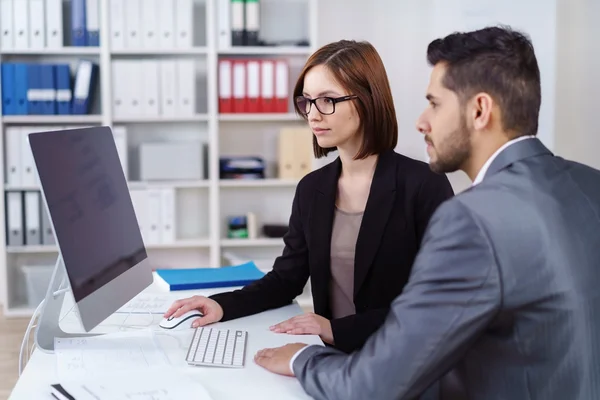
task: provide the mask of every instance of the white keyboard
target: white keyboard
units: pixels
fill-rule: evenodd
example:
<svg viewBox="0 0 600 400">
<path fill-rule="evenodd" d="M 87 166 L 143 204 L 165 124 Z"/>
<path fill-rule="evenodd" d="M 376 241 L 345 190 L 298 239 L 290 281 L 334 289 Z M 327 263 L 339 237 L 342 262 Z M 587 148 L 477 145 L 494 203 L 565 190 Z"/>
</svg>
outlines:
<svg viewBox="0 0 600 400">
<path fill-rule="evenodd" d="M 247 332 L 245 331 L 230 329 L 221 329 L 202 327 L 195 329 L 186 358 L 188 364 L 196 366 L 211 366 L 239 368 L 244 367 L 244 362 L 247 337 Z"/>
</svg>

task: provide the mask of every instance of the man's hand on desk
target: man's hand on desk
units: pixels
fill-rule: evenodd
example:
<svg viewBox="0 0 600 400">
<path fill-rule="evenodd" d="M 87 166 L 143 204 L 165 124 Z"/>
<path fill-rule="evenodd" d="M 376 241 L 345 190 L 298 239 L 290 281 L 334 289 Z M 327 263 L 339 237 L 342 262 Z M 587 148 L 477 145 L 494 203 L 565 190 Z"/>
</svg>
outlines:
<svg viewBox="0 0 600 400">
<path fill-rule="evenodd" d="M 269 371 L 274 373 L 293 377 L 294 373 L 290 368 L 290 362 L 292 358 L 296 353 L 307 345 L 302 343 L 293 343 L 277 348 L 265 349 L 258 351 L 254 358 L 256 363 Z"/>
<path fill-rule="evenodd" d="M 223 317 L 223 309 L 217 302 L 209 298 L 202 296 L 193 296 L 188 298 L 177 300 L 168 310 L 164 315 L 165 319 L 173 315 L 177 318 L 188 311 L 199 310 L 204 316 L 195 320 L 193 323 L 193 328 L 203 326 L 220 321 Z"/>
<path fill-rule="evenodd" d="M 312 334 L 319 335 L 324 342 L 333 345 L 334 341 L 331 325 L 329 320 L 319 315 L 312 313 L 306 313 L 292 318 L 270 327 L 271 330 L 277 333 L 284 333 L 297 335 L 300 334 Z"/>
</svg>

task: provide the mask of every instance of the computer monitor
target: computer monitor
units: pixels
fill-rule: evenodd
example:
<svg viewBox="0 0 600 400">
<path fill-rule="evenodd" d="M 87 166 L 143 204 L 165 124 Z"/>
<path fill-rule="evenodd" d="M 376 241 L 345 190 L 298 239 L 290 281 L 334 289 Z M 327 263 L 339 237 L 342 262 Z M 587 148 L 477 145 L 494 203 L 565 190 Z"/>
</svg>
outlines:
<svg viewBox="0 0 600 400">
<path fill-rule="evenodd" d="M 151 268 L 147 261 L 147 254 L 111 129 L 107 127 L 86 128 L 30 133 L 29 141 L 39 176 L 43 201 L 51 221 L 59 251 L 57 261 L 44 302 L 35 335 L 37 346 L 44 351 L 53 352 L 55 337 L 80 337 L 94 328 L 151 284 L 153 279 Z M 81 323 L 86 333 L 66 333 L 58 326 L 63 303 L 65 290 L 60 289 L 64 279 L 72 292 Z"/>
</svg>

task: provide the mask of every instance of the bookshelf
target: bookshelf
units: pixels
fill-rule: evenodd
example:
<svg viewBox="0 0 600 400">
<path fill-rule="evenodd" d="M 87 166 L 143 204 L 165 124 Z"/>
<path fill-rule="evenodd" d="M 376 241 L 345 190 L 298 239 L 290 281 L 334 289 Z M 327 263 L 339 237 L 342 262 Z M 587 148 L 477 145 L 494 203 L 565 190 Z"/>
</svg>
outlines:
<svg viewBox="0 0 600 400">
<path fill-rule="evenodd" d="M 99 47 L 70 46 L 71 0 L 45 0 L 62 3 L 64 33 L 63 46 L 48 48 L 4 48 L 0 42 L 0 62 L 55 63 L 69 63 L 73 75 L 79 59 L 91 60 L 98 65 L 98 80 L 90 112 L 85 115 L 5 115 L 0 109 L 0 129 L 3 138 L 0 142 L 0 163 L 4 193 L 40 190 L 37 186 L 8 184 L 6 176 L 7 132 L 10 128 L 59 129 L 101 125 L 124 128 L 126 132 L 127 175 L 131 191 L 164 190 L 174 192 L 175 241 L 146 243 L 151 263 L 157 268 L 218 267 L 252 259 L 265 271 L 283 249 L 283 239 L 260 236 L 251 238 L 227 238 L 227 217 L 255 212 L 259 226 L 265 223 L 287 224 L 298 179 L 278 179 L 277 174 L 277 134 L 283 127 L 304 127 L 305 123 L 294 113 L 290 96 L 286 112 L 219 113 L 219 62 L 222 58 L 235 59 L 285 59 L 290 67 L 286 86 L 290 95 L 297 74 L 309 55 L 317 48 L 317 0 L 259 0 L 260 20 L 259 36 L 271 43 L 281 38 L 282 45 L 248 46 L 228 46 L 224 44 L 222 24 L 229 20 L 221 14 L 228 9 L 230 0 L 161 0 L 142 4 L 186 3 L 191 2 L 193 9 L 191 16 L 193 39 L 190 46 L 178 45 L 154 47 L 113 46 L 114 23 L 118 24 L 122 20 L 111 15 L 111 8 L 116 0 L 98 0 Z M 113 63 L 117 61 L 164 61 L 191 60 L 194 70 L 194 112 L 183 114 L 144 113 L 126 114 L 115 113 L 116 90 Z M 35 306 L 27 299 L 27 286 L 32 281 L 22 271 L 22 266 L 35 265 L 47 271 L 47 266 L 53 265 L 57 252 L 55 244 L 7 245 L 7 213 L 2 213 L 3 228 L 0 234 L 0 297 L 6 317 L 22 317 L 31 315 Z M 205 178 L 163 181 L 144 181 L 140 179 L 139 148 L 144 142 L 198 140 L 205 144 L 206 169 Z M 266 161 L 265 179 L 249 180 L 220 179 L 219 159 L 227 156 L 260 156 Z M 302 46 L 289 45 L 293 34 L 309 43 Z M 311 306 L 310 294 L 306 292 L 298 300 L 302 306 Z M 6 211 L 6 196 L 1 196 L 0 205 Z M 146 25 L 134 18 L 141 32 Z M 323 160 L 314 161 L 313 169 L 323 164 Z M 152 15 L 143 9 L 142 15 Z"/>
</svg>

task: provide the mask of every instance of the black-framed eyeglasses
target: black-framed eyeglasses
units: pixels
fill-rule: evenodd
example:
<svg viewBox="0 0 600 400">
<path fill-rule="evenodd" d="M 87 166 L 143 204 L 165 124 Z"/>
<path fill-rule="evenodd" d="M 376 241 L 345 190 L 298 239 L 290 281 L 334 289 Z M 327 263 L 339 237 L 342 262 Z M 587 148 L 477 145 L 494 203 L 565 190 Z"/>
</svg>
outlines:
<svg viewBox="0 0 600 400">
<path fill-rule="evenodd" d="M 319 112 L 324 115 L 332 115 L 335 111 L 335 106 L 337 103 L 353 99 L 358 97 L 355 95 L 346 95 L 348 96 L 337 97 L 339 98 L 325 97 L 318 97 L 314 99 L 310 99 L 303 96 L 297 96 L 295 100 L 298 108 L 299 112 L 305 115 L 309 115 L 312 105 L 314 104 Z"/>
</svg>

